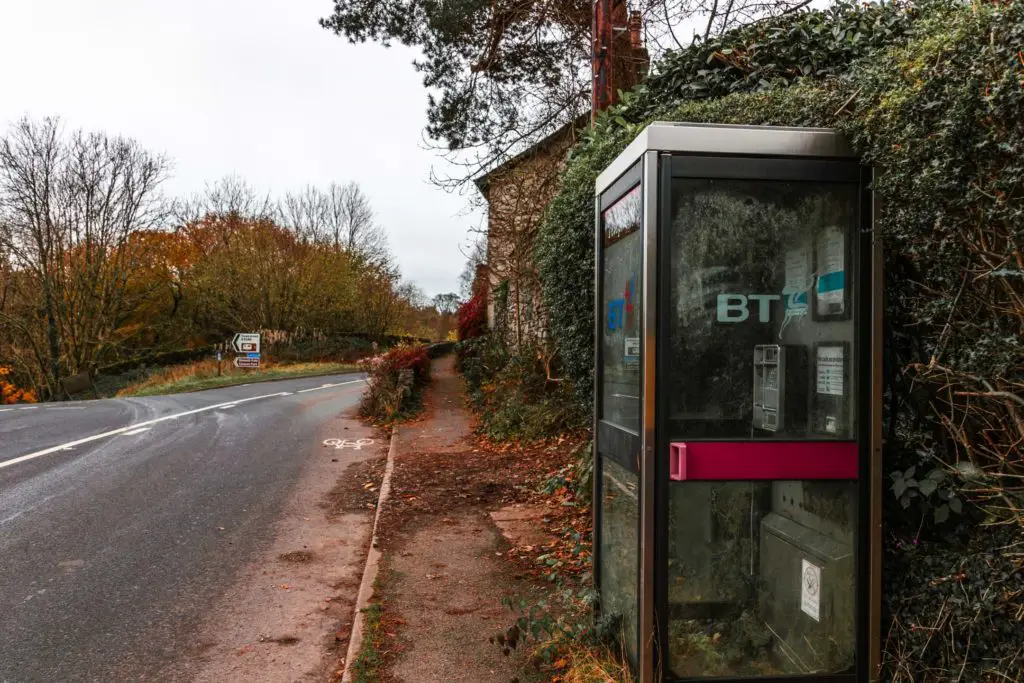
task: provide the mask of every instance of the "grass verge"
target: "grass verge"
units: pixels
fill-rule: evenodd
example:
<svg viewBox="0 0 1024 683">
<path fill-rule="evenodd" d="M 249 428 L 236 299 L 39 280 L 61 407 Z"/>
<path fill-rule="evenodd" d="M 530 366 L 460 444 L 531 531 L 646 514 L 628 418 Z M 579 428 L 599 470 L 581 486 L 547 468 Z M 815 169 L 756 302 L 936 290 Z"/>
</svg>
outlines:
<svg viewBox="0 0 1024 683">
<path fill-rule="evenodd" d="M 353 683 L 378 683 L 382 680 L 381 673 L 385 664 L 385 655 L 381 650 L 384 639 L 382 622 L 383 606 L 379 603 L 372 603 L 365 608 L 364 635 L 360 650 L 351 666 L 352 677 Z"/>
<path fill-rule="evenodd" d="M 198 362 L 154 370 L 151 374 L 117 391 L 116 397 L 161 395 L 196 391 L 214 388 L 279 379 L 308 377 L 359 371 L 358 365 L 343 363 L 301 363 L 277 365 L 270 362 L 257 370 L 236 369 L 230 361 L 222 361 L 222 374 L 218 375 L 216 360 L 205 360 Z"/>
</svg>

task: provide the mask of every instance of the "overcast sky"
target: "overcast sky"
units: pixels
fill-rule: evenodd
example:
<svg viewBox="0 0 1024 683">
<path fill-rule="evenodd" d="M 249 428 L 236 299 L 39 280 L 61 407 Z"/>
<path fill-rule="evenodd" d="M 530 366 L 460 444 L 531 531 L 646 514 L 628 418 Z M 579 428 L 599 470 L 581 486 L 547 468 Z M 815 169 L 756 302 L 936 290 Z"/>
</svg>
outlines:
<svg viewBox="0 0 1024 683">
<path fill-rule="evenodd" d="M 426 95 L 408 49 L 351 44 L 320 28 L 316 20 L 332 11 L 331 0 L 0 0 L 0 127 L 22 116 L 60 115 L 66 126 L 126 135 L 174 159 L 174 171 L 165 191 L 180 196 L 203 190 L 204 185 L 234 172 L 262 191 L 277 195 L 309 185 L 356 180 L 368 195 L 398 259 L 404 277 L 422 287 L 428 295 L 456 290 L 469 228 L 480 226 L 480 214 L 467 212 L 467 198 L 450 195 L 428 183 L 431 166 L 444 172 L 444 161 L 423 147 Z"/>
</svg>

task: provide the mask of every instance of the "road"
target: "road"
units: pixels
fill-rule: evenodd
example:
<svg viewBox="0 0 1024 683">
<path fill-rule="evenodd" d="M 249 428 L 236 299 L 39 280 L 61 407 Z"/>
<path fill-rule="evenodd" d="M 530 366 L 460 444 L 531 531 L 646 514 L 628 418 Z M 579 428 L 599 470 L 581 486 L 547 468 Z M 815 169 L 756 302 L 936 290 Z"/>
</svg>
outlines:
<svg viewBox="0 0 1024 683">
<path fill-rule="evenodd" d="M 206 607 L 225 592 L 240 569 L 270 543 L 270 528 L 317 440 L 319 426 L 357 402 L 364 386 L 360 375 L 343 375 L 253 384 L 173 396 L 59 403 L 34 407 L 2 407 L 0 421 L 0 682 L 157 680 L 167 665 L 184 654 Z"/>
</svg>

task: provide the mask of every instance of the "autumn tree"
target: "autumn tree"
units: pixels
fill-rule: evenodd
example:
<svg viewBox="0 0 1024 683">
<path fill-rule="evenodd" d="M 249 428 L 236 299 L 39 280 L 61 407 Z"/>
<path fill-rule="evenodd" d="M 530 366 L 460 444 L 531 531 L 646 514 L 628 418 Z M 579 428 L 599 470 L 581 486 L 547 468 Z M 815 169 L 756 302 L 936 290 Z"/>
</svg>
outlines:
<svg viewBox="0 0 1024 683">
<path fill-rule="evenodd" d="M 131 242 L 134 232 L 162 223 L 165 207 L 158 190 L 169 168 L 166 158 L 148 152 L 130 139 L 80 131 L 65 134 L 57 119 L 44 119 L 41 123 L 22 118 L 0 140 L 0 249 L 16 274 L 7 284 L 22 303 L 23 315 L 15 316 L 0 308 L 0 318 L 29 347 L 35 373 L 41 383 L 53 394 L 61 375 L 88 369 L 119 341 L 117 331 L 139 302 L 128 286 L 144 245 Z"/>
</svg>

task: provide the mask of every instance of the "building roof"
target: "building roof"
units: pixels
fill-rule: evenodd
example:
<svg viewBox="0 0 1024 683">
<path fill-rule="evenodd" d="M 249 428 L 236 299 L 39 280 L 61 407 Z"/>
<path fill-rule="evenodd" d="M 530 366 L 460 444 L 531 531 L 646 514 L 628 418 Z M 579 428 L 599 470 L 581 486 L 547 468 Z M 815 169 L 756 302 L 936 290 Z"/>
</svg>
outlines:
<svg viewBox="0 0 1024 683">
<path fill-rule="evenodd" d="M 482 194 L 487 197 L 489 182 L 492 177 L 505 171 L 517 165 L 525 159 L 546 148 L 567 134 L 578 129 L 587 123 L 590 118 L 590 112 L 586 112 L 575 119 L 565 124 L 547 136 L 536 142 L 521 152 L 497 166 L 473 179 L 474 183 Z"/>
</svg>

